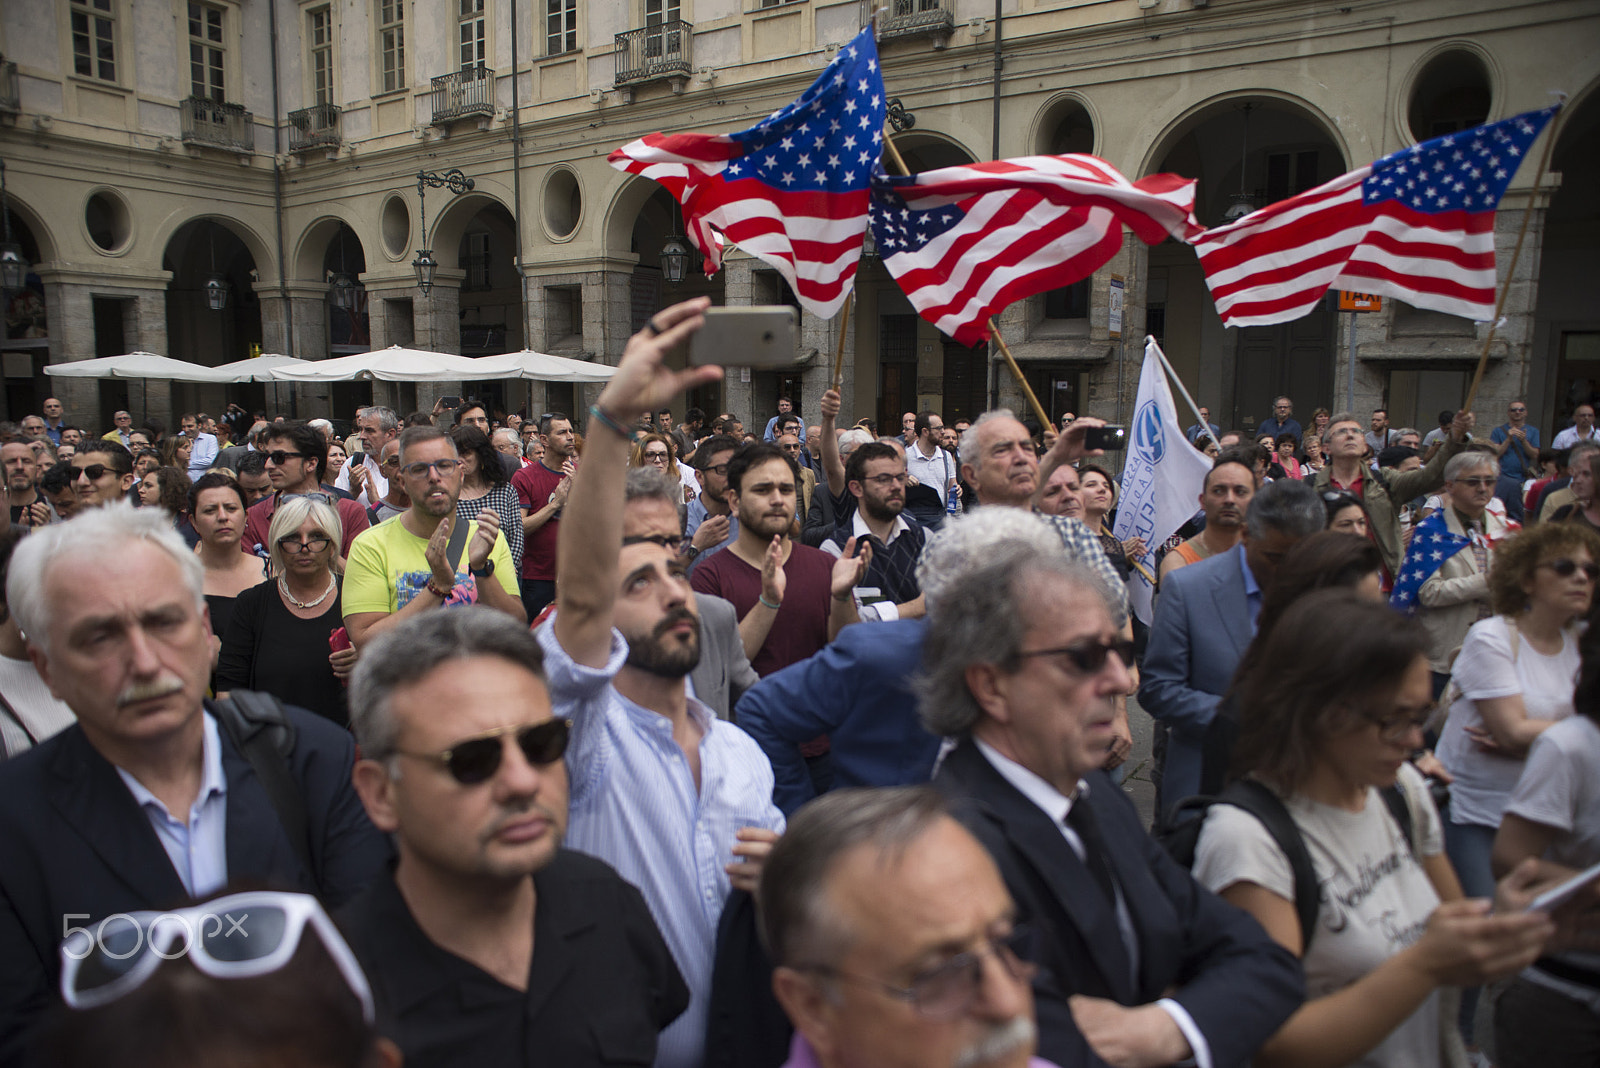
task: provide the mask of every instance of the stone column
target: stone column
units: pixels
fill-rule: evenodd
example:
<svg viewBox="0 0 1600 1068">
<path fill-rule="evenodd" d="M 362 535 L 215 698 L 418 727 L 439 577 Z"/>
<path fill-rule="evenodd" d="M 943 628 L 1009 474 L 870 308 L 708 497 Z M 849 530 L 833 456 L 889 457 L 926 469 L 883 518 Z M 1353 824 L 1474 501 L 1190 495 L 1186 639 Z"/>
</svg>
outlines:
<svg viewBox="0 0 1600 1068">
<path fill-rule="evenodd" d="M 758 426 L 755 405 L 753 374 L 750 368 L 728 367 L 725 373 L 723 388 L 723 410 L 731 413 L 745 423 L 746 429 L 759 433 L 764 426 L 764 419 Z M 745 254 L 724 259 L 723 270 L 724 297 L 728 307 L 751 306 L 756 302 L 755 271 L 765 266 L 762 262 Z M 718 413 L 707 412 L 707 419 L 714 419 Z"/>
<path fill-rule="evenodd" d="M 614 366 L 619 362 L 631 332 L 632 302 L 631 265 L 611 265 L 606 269 L 584 273 L 582 285 L 584 359 Z M 576 408 L 583 412 L 597 400 L 603 384 L 583 384 L 575 387 Z"/>
<path fill-rule="evenodd" d="M 465 277 L 465 271 L 441 269 L 435 274 L 435 283 L 426 297 L 419 297 L 413 304 L 415 329 L 415 347 L 427 351 L 460 354 L 459 286 Z M 437 382 L 420 382 L 416 384 L 417 408 L 428 412 L 440 396 L 461 395 L 463 383 L 452 380 Z"/>
</svg>

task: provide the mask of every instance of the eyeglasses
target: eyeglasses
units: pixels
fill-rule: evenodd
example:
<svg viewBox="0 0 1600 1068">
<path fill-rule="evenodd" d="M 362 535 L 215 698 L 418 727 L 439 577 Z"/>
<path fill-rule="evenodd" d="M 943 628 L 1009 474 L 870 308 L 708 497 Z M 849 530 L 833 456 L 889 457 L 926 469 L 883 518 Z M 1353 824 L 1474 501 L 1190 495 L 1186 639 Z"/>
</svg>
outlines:
<svg viewBox="0 0 1600 1068">
<path fill-rule="evenodd" d="M 379 462 L 381 466 L 388 467 L 396 466 L 399 462 L 398 454 L 380 460 Z"/>
<path fill-rule="evenodd" d="M 702 471 L 715 474 L 720 477 L 725 477 L 730 465 L 726 463 L 714 465 L 709 465 L 701 469 Z"/>
<path fill-rule="evenodd" d="M 887 487 L 893 485 L 906 484 L 908 476 L 904 473 L 885 473 L 871 476 L 866 476 L 864 480 L 875 484 L 880 487 Z"/>
<path fill-rule="evenodd" d="M 306 454 L 299 452 L 292 452 L 284 450 L 276 450 L 265 453 L 265 458 L 275 465 L 282 466 L 289 458 L 304 458 Z"/>
<path fill-rule="evenodd" d="M 1497 479 L 1492 477 L 1476 477 L 1474 478 L 1463 478 L 1454 480 L 1477 489 L 1493 488 L 1497 483 Z"/>
<path fill-rule="evenodd" d="M 1030 981 L 1037 967 L 1029 960 L 1035 940 L 1032 930 L 1020 924 L 1007 935 L 989 940 L 983 948 L 954 955 L 943 963 L 916 976 L 907 987 L 898 987 L 873 978 L 842 971 L 826 965 L 799 965 L 796 970 L 814 972 L 869 985 L 892 997 L 910 1003 L 918 1014 L 926 1018 L 950 1020 L 963 1015 L 976 998 L 982 985 L 984 959 L 992 954 L 1012 978 L 1019 981 Z"/>
<path fill-rule="evenodd" d="M 462 460 L 448 458 L 430 462 L 417 461 L 406 465 L 401 468 L 402 474 L 414 478 L 426 477 L 431 469 L 436 469 L 443 476 L 448 476 L 462 466 Z"/>
<path fill-rule="evenodd" d="M 78 475 L 85 477 L 92 482 L 98 481 L 109 472 L 116 474 L 115 470 L 107 465 L 96 463 L 92 463 L 76 468 Z"/>
<path fill-rule="evenodd" d="M 1554 560 L 1542 562 L 1535 566 L 1542 568 L 1548 568 L 1561 578 L 1568 578 L 1581 569 L 1590 582 L 1596 581 L 1600 576 L 1600 566 L 1592 562 L 1585 563 L 1580 565 L 1574 560 L 1566 558 L 1559 558 Z"/>
<path fill-rule="evenodd" d="M 664 465 L 668 462 L 668 454 L 665 452 L 645 452 L 644 457 L 647 462 Z"/>
<path fill-rule="evenodd" d="M 536 725 L 504 727 L 463 741 L 440 753 L 420 753 L 397 750 L 400 754 L 441 764 L 460 785 L 477 785 L 493 777 L 500 768 L 504 750 L 502 736 L 512 734 L 528 762 L 535 765 L 547 765 L 561 761 L 569 739 L 569 720 L 553 719 Z"/>
<path fill-rule="evenodd" d="M 306 894 L 268 891 L 231 894 L 196 906 L 167 912 L 144 911 L 112 915 L 94 928 L 74 928 L 61 947 L 61 990 L 64 1001 L 73 1009 L 90 1009 L 113 1002 L 141 986 L 164 961 L 185 955 L 200 972 L 217 979 L 251 978 L 270 974 L 283 968 L 294 958 L 308 923 L 315 931 L 360 1003 L 367 1023 L 375 1021 L 371 990 L 350 948 L 316 899 Z"/>
<path fill-rule="evenodd" d="M 1414 732 L 1425 731 L 1431 712 L 1426 711 L 1417 715 L 1395 719 L 1383 719 L 1374 717 L 1373 722 L 1378 726 L 1381 739 L 1386 742 L 1397 743 L 1404 741 Z"/>
<path fill-rule="evenodd" d="M 278 540 L 277 544 L 280 549 L 288 553 L 295 554 L 308 551 L 314 554 L 324 552 L 332 543 L 332 539 L 326 536 L 314 536 L 308 539 L 303 539 L 296 535 L 291 535 Z"/>
<path fill-rule="evenodd" d="M 679 550 L 686 539 L 680 535 L 636 535 L 622 538 L 622 546 L 645 543 L 655 544 L 675 552 Z"/>
<path fill-rule="evenodd" d="M 1089 675 L 1096 674 L 1103 669 L 1110 654 L 1115 653 L 1125 668 L 1134 664 L 1134 642 L 1126 640 L 1115 639 L 1107 641 L 1089 640 L 1062 647 L 1039 650 L 1023 651 L 1016 654 L 1019 658 L 1042 657 L 1064 655 L 1079 672 Z"/>
</svg>

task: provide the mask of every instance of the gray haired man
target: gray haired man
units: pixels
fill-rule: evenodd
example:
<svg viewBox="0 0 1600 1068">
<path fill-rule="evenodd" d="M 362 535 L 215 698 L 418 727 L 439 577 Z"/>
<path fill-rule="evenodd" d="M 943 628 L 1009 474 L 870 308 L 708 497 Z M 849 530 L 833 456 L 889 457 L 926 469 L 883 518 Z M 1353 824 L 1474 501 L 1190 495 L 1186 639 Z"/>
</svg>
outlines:
<svg viewBox="0 0 1600 1068">
<path fill-rule="evenodd" d="M 361 441 L 363 458 L 361 464 L 345 463 L 335 483 L 335 489 L 348 491 L 355 495 L 358 502 L 368 507 L 375 507 L 388 493 L 388 476 L 380 469 L 379 462 L 383 445 L 399 436 L 400 428 L 399 416 L 391 409 L 381 405 L 358 409 L 356 423 Z"/>
</svg>

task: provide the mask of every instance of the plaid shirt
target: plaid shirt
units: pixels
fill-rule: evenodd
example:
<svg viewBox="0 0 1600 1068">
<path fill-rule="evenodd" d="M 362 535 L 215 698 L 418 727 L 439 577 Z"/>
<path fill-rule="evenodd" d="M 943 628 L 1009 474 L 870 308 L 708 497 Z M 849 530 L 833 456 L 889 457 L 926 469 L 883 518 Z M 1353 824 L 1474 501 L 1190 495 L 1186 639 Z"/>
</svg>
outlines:
<svg viewBox="0 0 1600 1068">
<path fill-rule="evenodd" d="M 1069 555 L 1101 576 L 1114 605 L 1113 621 L 1119 629 L 1127 622 L 1128 614 L 1126 586 L 1107 556 L 1098 537 L 1080 519 L 1039 514 L 1056 529 Z"/>
</svg>

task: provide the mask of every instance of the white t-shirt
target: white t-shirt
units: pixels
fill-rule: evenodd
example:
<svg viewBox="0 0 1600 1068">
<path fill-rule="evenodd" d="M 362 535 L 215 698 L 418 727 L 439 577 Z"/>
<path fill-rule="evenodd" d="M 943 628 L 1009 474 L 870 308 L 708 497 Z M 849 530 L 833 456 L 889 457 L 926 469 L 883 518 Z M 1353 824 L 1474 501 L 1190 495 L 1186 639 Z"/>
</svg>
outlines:
<svg viewBox="0 0 1600 1068">
<path fill-rule="evenodd" d="M 1475 701 L 1521 694 L 1529 719 L 1562 720 L 1572 714 L 1572 697 L 1580 661 L 1575 632 L 1565 633 L 1561 651 L 1552 656 L 1539 653 L 1519 634 L 1514 664 L 1507 618 L 1497 615 L 1477 622 L 1469 629 L 1453 668 L 1452 678 L 1462 695 L 1451 706 L 1436 754 L 1453 776 L 1450 810 L 1452 823 L 1497 827 L 1523 767 L 1523 760 L 1481 752 L 1465 732 L 1468 727 L 1482 728 L 1484 724 Z"/>
<path fill-rule="evenodd" d="M 1309 1000 L 1342 990 L 1418 940 L 1440 898 L 1377 789 L 1369 787 L 1364 811 L 1352 812 L 1294 796 L 1285 803 L 1308 848 L 1322 894 L 1316 930 L 1303 963 Z M 1252 882 L 1293 903 L 1294 883 L 1292 867 L 1259 819 L 1229 804 L 1211 806 L 1196 847 L 1195 879 L 1217 893 L 1238 882 Z M 1439 1064 L 1440 1030 L 1437 991 L 1379 1045 L 1351 1065 L 1361 1068 L 1425 1068 Z M 1424 857 L 1443 852 L 1441 823 L 1420 774 L 1408 764 L 1401 767 L 1400 778 L 1412 811 L 1414 830 Z"/>
<path fill-rule="evenodd" d="M 372 484 L 377 495 L 377 500 L 369 500 L 365 491 L 356 495 L 357 502 L 368 507 L 374 507 L 388 495 L 388 480 L 384 477 L 377 457 L 369 453 L 364 453 L 363 466 L 371 476 Z M 334 484 L 335 488 L 349 492 L 351 488 L 349 470 L 350 465 L 348 463 L 343 466 Z"/>
</svg>

